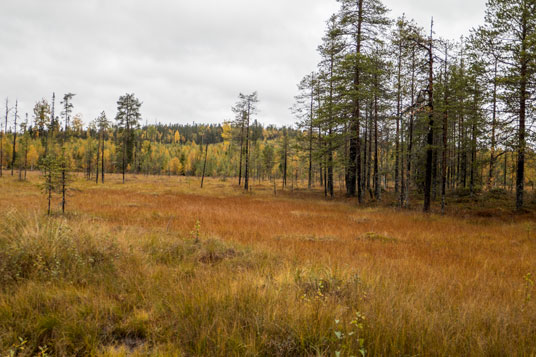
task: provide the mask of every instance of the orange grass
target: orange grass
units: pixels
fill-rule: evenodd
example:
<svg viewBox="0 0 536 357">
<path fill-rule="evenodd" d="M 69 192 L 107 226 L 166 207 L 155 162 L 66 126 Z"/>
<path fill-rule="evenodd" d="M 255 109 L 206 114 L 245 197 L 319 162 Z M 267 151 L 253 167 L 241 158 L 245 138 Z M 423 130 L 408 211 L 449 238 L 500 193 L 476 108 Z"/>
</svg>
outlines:
<svg viewBox="0 0 536 357">
<path fill-rule="evenodd" d="M 120 324 L 127 334 L 105 345 L 106 337 L 95 331 L 82 353 L 117 355 L 133 353 L 165 354 L 272 355 L 332 355 L 339 350 L 344 355 L 358 355 L 361 347 L 370 355 L 536 355 L 536 224 L 529 216 L 505 219 L 426 215 L 383 207 L 358 208 L 351 200 L 325 201 L 319 192 L 279 192 L 274 198 L 271 184 L 255 184 L 251 193 L 243 193 L 232 180 L 207 179 L 202 191 L 196 178 L 128 176 L 126 185 L 121 184 L 119 176 L 109 175 L 105 185 L 96 185 L 80 178 L 74 183 L 67 207 L 67 224 L 95 226 L 117 239 L 120 252 L 130 252 L 127 258 L 116 260 L 120 275 L 94 288 L 91 313 L 105 320 L 106 310 L 118 304 L 119 296 L 132 301 Z M 0 211 L 45 212 L 45 197 L 38 191 L 38 174 L 31 174 L 29 182 L 19 182 L 9 177 L 0 180 Z M 201 252 L 194 260 L 172 267 L 151 259 L 154 245 L 159 253 L 176 242 L 192 239 L 197 221 L 202 241 L 228 242 L 229 247 L 211 254 Z M 8 319 L 23 319 L 16 314 L 31 309 L 27 294 L 34 294 L 43 283 L 34 277 L 0 292 L 0 327 L 9 325 Z M 0 334 L 0 348 L 17 349 L 13 337 L 22 330 L 34 353 L 44 345 L 57 354 L 73 353 L 75 347 L 60 343 L 54 333 L 37 338 L 30 328 Z M 48 282 L 44 300 L 59 296 L 71 306 L 79 304 L 73 296 L 88 294 L 85 287 L 64 287 L 70 283 Z M 199 313 L 210 321 L 190 321 L 193 317 L 176 307 L 170 307 L 167 299 L 197 301 L 211 312 Z M 363 329 L 355 332 L 364 340 L 350 337 L 336 338 L 338 318 L 348 325 L 357 311 L 364 316 Z M 270 323 L 250 330 L 251 319 L 268 319 Z M 173 332 L 183 323 L 193 330 L 190 335 Z M 234 263 L 199 265 L 206 259 L 218 262 L 227 258 Z M 246 304 L 241 308 L 218 308 L 214 302 L 224 300 L 223 306 Z M 242 317 L 248 321 L 243 332 L 234 324 Z M 237 254 L 241 249 L 253 249 L 248 255 Z M 180 285 L 188 286 L 189 292 L 175 290 Z M 9 310 L 5 304 L 22 305 Z M 136 327 L 146 332 L 136 336 Z M 114 279 L 125 285 L 116 288 Z"/>
</svg>

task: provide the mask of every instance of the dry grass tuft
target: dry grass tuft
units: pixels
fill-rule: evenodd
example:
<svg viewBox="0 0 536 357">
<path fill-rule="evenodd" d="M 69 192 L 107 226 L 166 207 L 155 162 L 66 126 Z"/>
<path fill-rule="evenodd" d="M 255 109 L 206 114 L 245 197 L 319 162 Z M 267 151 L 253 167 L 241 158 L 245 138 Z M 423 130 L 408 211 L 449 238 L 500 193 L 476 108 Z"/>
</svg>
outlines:
<svg viewBox="0 0 536 357">
<path fill-rule="evenodd" d="M 375 241 L 385 243 L 395 243 L 399 241 L 397 238 L 392 237 L 385 235 L 373 232 L 368 232 L 356 238 L 359 240 L 368 241 Z"/>
<path fill-rule="evenodd" d="M 16 211 L 10 211 L 2 216 L 0 223 L 0 284 L 5 287 L 10 284 L 15 284 L 30 280 L 48 281 L 57 280 L 66 280 L 74 284 L 90 284 L 95 276 L 113 272 L 113 261 L 117 253 L 113 238 L 102 232 L 90 232 L 88 227 L 92 226 L 94 222 L 78 222 L 77 226 L 70 225 L 64 218 L 48 218 L 40 217 L 36 214 L 26 215 Z"/>
</svg>

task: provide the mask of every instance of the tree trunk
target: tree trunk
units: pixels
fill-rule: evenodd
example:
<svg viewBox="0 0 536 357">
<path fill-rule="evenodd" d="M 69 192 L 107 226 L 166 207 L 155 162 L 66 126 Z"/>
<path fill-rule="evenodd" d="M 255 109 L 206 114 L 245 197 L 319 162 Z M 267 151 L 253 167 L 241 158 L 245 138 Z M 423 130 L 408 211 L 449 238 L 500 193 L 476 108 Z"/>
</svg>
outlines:
<svg viewBox="0 0 536 357">
<path fill-rule="evenodd" d="M 16 101 L 15 110 L 14 124 L 13 139 L 13 148 L 11 166 L 11 176 L 15 175 L 14 174 L 14 169 L 16 158 L 16 146 L 17 130 L 17 126 L 18 106 L 18 101 Z"/>
<path fill-rule="evenodd" d="M 354 106 L 352 116 L 352 126 L 349 128 L 352 134 L 352 138 L 350 144 L 348 170 L 347 194 L 350 196 L 356 196 L 356 182 L 357 184 L 357 190 L 358 202 L 362 203 L 361 174 L 361 158 L 360 135 L 360 98 L 359 89 L 361 81 L 360 75 L 361 73 L 360 62 L 362 35 L 363 13 L 363 0 L 356 0 L 359 1 L 358 8 L 358 18 L 356 42 L 356 64 L 354 70 L 354 88 L 356 91 L 356 97 L 354 101 Z"/>
<path fill-rule="evenodd" d="M 122 170 L 122 182 L 124 185 L 125 181 L 125 175 L 126 163 L 125 165 L 126 159 L 126 138 L 122 141 L 124 141 L 123 145 Z"/>
<path fill-rule="evenodd" d="M 441 185 L 441 213 L 444 214 L 446 206 L 446 196 L 447 174 L 447 162 L 448 140 L 448 122 L 449 108 L 448 77 L 448 46 L 445 52 L 445 62 L 444 93 L 444 108 L 442 132 L 442 162 Z"/>
<path fill-rule="evenodd" d="M 309 140 L 309 145 L 308 152 L 309 150 L 308 181 L 308 189 L 311 189 L 312 185 L 312 163 L 313 157 L 312 159 L 313 145 L 313 130 L 314 108 L 314 72 L 311 76 L 311 90 L 310 107 Z"/>
<path fill-rule="evenodd" d="M 366 113 L 366 119 L 368 122 L 369 131 L 368 136 L 367 164 L 366 170 L 367 172 L 365 179 L 366 181 L 366 188 L 369 192 L 371 198 L 373 198 L 373 193 L 371 187 L 372 187 L 371 183 L 372 171 L 372 156 L 373 126 L 372 103 L 373 102 L 369 102 L 366 107 L 367 108 Z"/>
<path fill-rule="evenodd" d="M 476 155 L 476 146 L 477 142 L 476 141 L 477 131 L 478 109 L 477 81 L 476 77 L 475 79 L 474 105 L 473 111 L 474 109 L 471 135 L 471 160 L 470 183 L 470 191 L 471 195 L 474 195 L 475 183 Z"/>
<path fill-rule="evenodd" d="M 47 215 L 49 215 L 50 217 L 51 209 L 52 190 L 50 187 L 48 190 L 48 204 Z"/>
<path fill-rule="evenodd" d="M 5 124 L 2 132 L 0 138 L 0 177 L 2 177 L 3 173 L 3 139 L 7 132 L 7 126 L 9 110 L 8 103 L 8 99 L 6 99 L 5 110 Z M 7 136 L 6 139 L 7 141 Z"/>
<path fill-rule="evenodd" d="M 504 164 L 503 187 L 506 191 L 507 187 L 507 164 L 508 166 L 507 160 L 508 154 L 506 151 L 504 155 L 505 156 L 504 160 Z"/>
<path fill-rule="evenodd" d="M 97 147 L 96 164 L 96 184 L 98 184 L 99 180 L 99 165 L 100 151 L 101 145 L 100 138 L 98 138 Z"/>
<path fill-rule="evenodd" d="M 283 187 L 284 189 L 287 185 L 287 173 L 288 155 L 288 144 L 287 139 L 288 141 L 286 129 L 284 129 L 284 156 L 283 175 Z"/>
<path fill-rule="evenodd" d="M 499 59 L 495 58 L 494 71 L 493 89 L 492 102 L 492 119 L 491 136 L 490 159 L 489 166 L 488 183 L 487 181 L 488 190 L 491 190 L 494 184 L 494 170 L 496 158 L 496 137 L 497 115 L 497 80 L 498 64 L 498 60 Z"/>
<path fill-rule="evenodd" d="M 375 93 L 374 100 L 374 178 L 375 196 L 376 200 L 381 200 L 381 180 L 379 170 L 378 134 L 378 99 Z"/>
<path fill-rule="evenodd" d="M 410 118 L 408 131 L 409 131 L 408 143 L 407 162 L 407 175 L 406 184 L 407 186 L 405 192 L 404 202 L 403 206 L 407 208 L 409 205 L 411 178 L 413 146 L 413 128 L 414 124 L 415 100 L 415 82 L 416 60 L 415 56 L 416 52 L 415 46 L 412 49 L 411 82 L 411 100 L 412 108 L 410 112 Z"/>
<path fill-rule="evenodd" d="M 207 159 L 208 153 L 208 141 L 206 144 L 205 155 L 203 169 L 202 173 L 201 188 L 203 188 L 204 179 L 206 170 Z"/>
<path fill-rule="evenodd" d="M 401 110 L 401 104 L 402 86 L 401 82 L 402 52 L 402 42 L 400 38 L 399 43 L 398 63 L 397 84 L 397 104 L 396 127 L 395 150 L 395 193 L 397 194 L 399 191 L 399 180 L 400 150 L 400 132 Z"/>
<path fill-rule="evenodd" d="M 424 196 L 424 201 L 423 212 L 430 212 L 431 203 L 431 199 L 432 177 L 434 133 L 433 131 L 434 127 L 434 113 L 433 90 L 433 41 L 432 37 L 433 31 L 431 30 L 429 47 L 428 50 L 429 60 L 428 97 L 429 120 L 428 127 L 426 155 L 425 189 Z"/>
<path fill-rule="evenodd" d="M 323 187 L 324 187 L 324 183 L 323 166 L 323 158 L 321 155 L 319 162 L 319 174 L 320 186 Z M 318 129 L 318 134 L 319 134 L 318 138 L 319 138 L 318 142 L 319 150 L 321 151 L 323 146 L 322 135 L 322 131 L 320 127 Z"/>
<path fill-rule="evenodd" d="M 27 178 L 27 165 L 28 147 L 28 140 L 26 139 L 25 151 L 24 164 L 24 180 L 28 179 Z"/>
<path fill-rule="evenodd" d="M 364 123 L 364 131 L 363 136 L 364 140 L 363 145 L 363 181 L 362 179 L 363 186 L 363 190 L 367 189 L 367 182 L 369 174 L 368 170 L 370 166 L 369 160 L 369 149 L 368 151 L 369 144 L 368 139 L 371 128 L 368 118 L 368 110 L 365 110 Z"/>
<path fill-rule="evenodd" d="M 242 168 L 243 154 L 244 130 L 244 123 L 245 117 L 244 119 L 244 115 L 242 112 L 242 121 L 240 139 L 240 146 L 239 165 L 239 186 L 241 186 L 242 174 Z"/>
<path fill-rule="evenodd" d="M 104 158 L 105 157 L 104 152 L 105 147 L 104 132 L 102 134 L 102 139 L 101 158 L 101 183 L 104 184 L 105 167 Z"/>
<path fill-rule="evenodd" d="M 332 141 L 330 140 L 328 144 L 327 169 L 327 187 L 328 193 L 331 198 L 333 198 L 334 194 L 334 189 L 333 168 L 333 152 Z M 328 134 L 331 138 L 332 132 L 332 130 L 331 125 L 328 131 Z"/>
<path fill-rule="evenodd" d="M 245 178 L 244 182 L 245 184 L 244 188 L 247 192 L 249 188 L 249 134 L 250 112 L 250 103 L 248 102 L 247 116 L 246 129 L 245 153 Z"/>
<path fill-rule="evenodd" d="M 519 210 L 523 208 L 524 202 L 524 190 L 525 168 L 525 155 L 526 141 L 525 136 L 526 107 L 528 74 L 527 44 L 527 21 L 526 16 L 524 13 L 522 21 L 520 68 L 520 93 L 519 122 L 518 153 L 517 164 L 516 187 L 516 208 Z"/>
<path fill-rule="evenodd" d="M 65 164 L 66 163 L 62 162 L 62 177 L 61 181 L 62 187 L 62 214 L 66 213 L 65 212 L 66 198 L 66 171 Z"/>
</svg>

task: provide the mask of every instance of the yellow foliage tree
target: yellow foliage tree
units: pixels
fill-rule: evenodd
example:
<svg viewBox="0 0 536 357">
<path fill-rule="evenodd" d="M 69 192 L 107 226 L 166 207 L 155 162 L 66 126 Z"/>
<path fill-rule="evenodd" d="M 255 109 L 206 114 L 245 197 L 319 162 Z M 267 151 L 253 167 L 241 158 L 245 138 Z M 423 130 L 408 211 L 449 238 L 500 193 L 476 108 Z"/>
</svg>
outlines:
<svg viewBox="0 0 536 357">
<path fill-rule="evenodd" d="M 225 122 L 222 127 L 222 135 L 221 133 L 222 139 L 223 139 L 225 144 L 228 144 L 232 139 L 232 129 L 231 125 L 227 122 Z"/>
<path fill-rule="evenodd" d="M 72 120 L 71 124 L 73 131 L 79 134 L 81 134 L 83 129 L 83 125 L 82 116 L 81 114 L 76 114 Z"/>
<path fill-rule="evenodd" d="M 28 149 L 28 151 L 27 162 L 30 167 L 31 170 L 35 169 L 34 168 L 37 164 L 39 159 L 39 155 L 38 151 L 35 147 L 34 145 L 30 145 Z"/>
<path fill-rule="evenodd" d="M 182 174 L 183 168 L 183 167 L 180 161 L 177 157 L 173 157 L 169 162 L 169 169 L 174 175 L 178 175 Z"/>
</svg>

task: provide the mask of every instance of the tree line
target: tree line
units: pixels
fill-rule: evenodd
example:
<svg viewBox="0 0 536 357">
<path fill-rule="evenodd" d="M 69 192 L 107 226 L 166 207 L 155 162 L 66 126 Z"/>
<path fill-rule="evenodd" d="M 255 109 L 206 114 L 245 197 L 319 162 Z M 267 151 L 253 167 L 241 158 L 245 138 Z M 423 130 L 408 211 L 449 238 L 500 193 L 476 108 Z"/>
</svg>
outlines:
<svg viewBox="0 0 536 357">
<path fill-rule="evenodd" d="M 38 169 L 49 175 L 47 179 L 53 182 L 53 169 L 60 159 L 68 172 L 83 172 L 87 179 L 104 184 L 106 173 L 120 173 L 125 180 L 126 174 L 181 175 L 202 176 L 204 171 L 207 176 L 230 177 L 241 177 L 247 172 L 244 182 L 280 177 L 279 158 L 285 136 L 298 136 L 298 130 L 261 125 L 254 116 L 258 99 L 248 96 L 250 113 L 247 117 L 240 114 L 240 120 L 247 119 L 247 131 L 243 122 L 230 120 L 220 124 L 142 124 L 141 108 L 142 102 L 132 94 L 124 94 L 117 102 L 117 112 L 113 121 L 104 112 L 84 126 L 80 113 L 73 115 L 75 94 L 67 93 L 60 102 L 61 110 L 57 110 L 56 97 L 52 95 L 50 100 L 42 99 L 34 104 L 32 116 L 27 114 L 21 122 L 17 103 L 12 107 L 6 99 L 5 114 L 0 133 L 0 174 L 5 174 L 5 169 L 10 170 L 12 175 L 18 171 L 19 179 L 25 179 L 27 170 Z M 238 104 L 233 110 L 236 115 L 241 110 Z M 287 149 L 287 157 L 292 153 Z M 247 141 L 243 136 L 247 132 Z"/>
<path fill-rule="evenodd" d="M 405 16 L 394 19 L 387 17 L 388 11 L 380 0 L 338 0 L 340 8 L 327 20 L 325 34 L 318 48 L 321 60 L 316 69 L 305 76 L 298 86 L 299 92 L 293 109 L 298 119 L 297 124 L 303 134 L 301 145 L 308 163 L 307 178 L 310 187 L 316 178 L 324 188 L 327 196 L 334 196 L 334 175 L 344 176 L 346 195 L 357 198 L 360 203 L 368 197 L 380 201 L 389 179 L 400 207 L 408 207 L 411 191 L 418 191 L 423 196 L 423 211 L 429 211 L 433 201 L 439 200 L 444 212 L 446 192 L 467 190 L 470 195 L 481 189 L 493 190 L 512 182 L 516 193 L 516 207 L 521 210 L 525 201 L 525 185 L 533 181 L 526 176 L 527 160 L 532 160 L 534 139 L 533 125 L 536 63 L 536 0 L 488 0 L 484 25 L 474 28 L 459 41 L 450 41 L 435 36 L 433 20 L 427 31 Z"/>
</svg>

